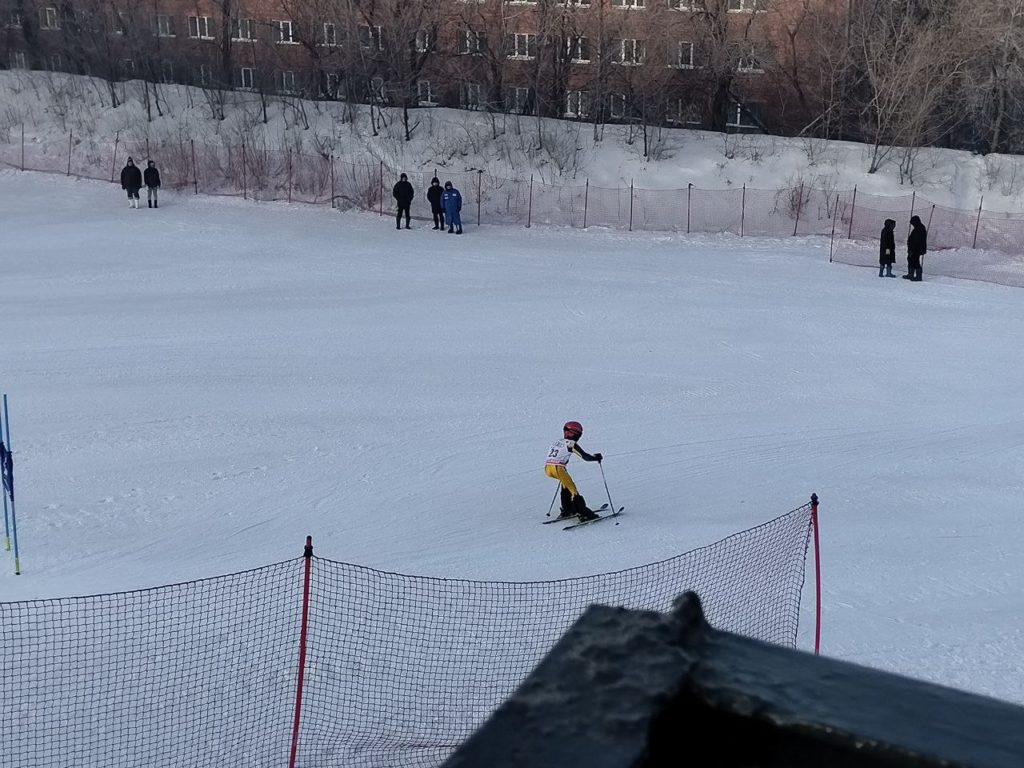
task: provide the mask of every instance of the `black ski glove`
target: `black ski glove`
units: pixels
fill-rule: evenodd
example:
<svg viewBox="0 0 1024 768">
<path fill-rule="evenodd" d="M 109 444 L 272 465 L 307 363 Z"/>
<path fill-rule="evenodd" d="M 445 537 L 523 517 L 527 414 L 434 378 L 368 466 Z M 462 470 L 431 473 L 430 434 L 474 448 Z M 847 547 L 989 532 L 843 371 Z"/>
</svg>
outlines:
<svg viewBox="0 0 1024 768">
<path fill-rule="evenodd" d="M 601 463 L 603 459 L 603 457 L 601 453 L 596 453 L 593 455 L 595 460 L 599 463 Z"/>
</svg>

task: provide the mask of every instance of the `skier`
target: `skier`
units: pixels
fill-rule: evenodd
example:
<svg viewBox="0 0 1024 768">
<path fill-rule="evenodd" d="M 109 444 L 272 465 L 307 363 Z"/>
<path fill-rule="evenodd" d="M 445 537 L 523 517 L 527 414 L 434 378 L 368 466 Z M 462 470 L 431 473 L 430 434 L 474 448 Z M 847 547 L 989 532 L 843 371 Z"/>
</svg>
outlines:
<svg viewBox="0 0 1024 768">
<path fill-rule="evenodd" d="M 433 230 L 441 230 L 445 229 L 444 212 L 441 201 L 443 191 L 438 178 L 434 177 L 431 182 L 426 194 L 428 200 L 431 206 L 434 224 Z"/>
<path fill-rule="evenodd" d="M 404 212 L 405 220 L 405 228 L 410 230 L 410 207 L 415 195 L 413 186 L 408 180 L 407 174 L 401 173 L 399 181 L 393 186 L 393 196 L 397 203 L 396 224 L 396 229 L 401 229 L 401 220 Z"/>
<path fill-rule="evenodd" d="M 458 189 L 454 187 L 451 181 L 445 182 L 445 190 L 442 195 L 441 201 L 449 226 L 448 233 L 462 234 L 461 215 L 462 199 L 461 194 Z"/>
<path fill-rule="evenodd" d="M 892 271 L 893 264 L 895 263 L 895 245 L 894 230 L 896 225 L 896 221 L 891 219 L 885 219 L 884 224 L 880 237 L 880 262 L 879 277 L 895 277 Z"/>
<path fill-rule="evenodd" d="M 127 192 L 130 207 L 138 209 L 139 191 L 142 186 L 142 175 L 138 167 L 134 165 L 133 159 L 128 157 L 126 165 L 122 170 L 120 179 L 122 188 Z"/>
<path fill-rule="evenodd" d="M 588 462 L 596 461 L 600 463 L 603 458 L 601 453 L 589 454 L 582 449 L 577 442 L 583 433 L 583 427 L 578 421 L 568 421 L 563 428 L 564 438 L 553 443 L 548 452 L 544 472 L 550 477 L 560 482 L 561 509 L 559 519 L 576 516 L 582 523 L 600 517 L 587 507 L 584 497 L 580 495 L 573 480 L 567 471 L 566 466 L 573 453 Z"/>
<path fill-rule="evenodd" d="M 161 185 L 160 175 L 154 161 L 150 160 L 147 164 L 147 167 L 143 174 L 145 186 L 147 187 L 148 199 L 148 207 L 153 208 L 158 208 L 158 189 Z"/>
</svg>

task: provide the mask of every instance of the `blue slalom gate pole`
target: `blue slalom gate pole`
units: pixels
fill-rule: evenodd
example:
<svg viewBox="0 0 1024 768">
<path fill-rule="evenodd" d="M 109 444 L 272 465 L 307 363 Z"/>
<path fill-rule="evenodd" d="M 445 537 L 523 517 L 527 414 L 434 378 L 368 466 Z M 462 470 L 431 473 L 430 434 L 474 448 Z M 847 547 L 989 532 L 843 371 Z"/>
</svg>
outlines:
<svg viewBox="0 0 1024 768">
<path fill-rule="evenodd" d="M 11 551 L 11 537 L 9 517 L 7 497 L 6 489 L 0 486 L 0 493 L 3 497 L 4 520 L 5 526 L 5 551 Z M 3 442 L 3 425 L 6 419 L 0 419 L 0 442 Z M 0 474 L 5 474 L 6 470 L 2 469 Z M 4 402 L 6 403 L 6 395 L 3 395 Z"/>
<path fill-rule="evenodd" d="M 20 558 L 18 544 L 16 518 L 13 473 L 13 460 L 11 452 L 10 435 L 10 421 L 9 417 L 7 395 L 3 394 L 3 405 L 4 425 L 7 443 L 6 477 L 8 485 L 7 490 L 10 496 L 10 506 L 11 526 L 13 537 L 15 564 L 15 574 L 20 576 Z"/>
</svg>

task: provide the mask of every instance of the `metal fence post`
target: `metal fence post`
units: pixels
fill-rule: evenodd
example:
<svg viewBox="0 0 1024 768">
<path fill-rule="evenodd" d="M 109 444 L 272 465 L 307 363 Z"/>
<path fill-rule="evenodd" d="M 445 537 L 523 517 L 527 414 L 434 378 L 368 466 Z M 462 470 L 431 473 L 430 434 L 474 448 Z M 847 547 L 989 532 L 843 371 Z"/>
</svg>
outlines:
<svg viewBox="0 0 1024 768">
<path fill-rule="evenodd" d="M 850 218 L 848 230 L 848 239 L 852 239 L 852 230 L 855 211 L 857 192 L 857 187 L 855 184 L 853 195 L 850 214 Z"/>
<path fill-rule="evenodd" d="M 793 236 L 797 235 L 800 216 L 802 205 L 802 201 L 804 185 L 801 183 L 798 189 L 798 196 L 795 221 L 794 226 Z"/>
<path fill-rule="evenodd" d="M 691 191 L 693 187 L 693 183 L 688 183 L 687 192 L 686 228 L 687 235 L 691 230 Z"/>
<path fill-rule="evenodd" d="M 532 221 L 532 203 L 533 185 L 534 177 L 531 173 L 529 192 L 528 203 L 528 213 L 527 228 L 530 228 Z"/>
<path fill-rule="evenodd" d="M 741 204 L 741 212 L 740 233 L 740 237 L 744 237 L 745 213 L 745 195 L 746 189 L 744 184 L 742 189 Z"/>
<path fill-rule="evenodd" d="M 979 230 L 984 196 L 982 194 L 979 204 L 978 211 L 972 244 L 972 248 L 976 248 L 978 232 Z"/>
<path fill-rule="evenodd" d="M 71 165 L 72 147 L 72 141 L 73 131 L 69 131 L 69 141 L 68 154 L 67 171 L 65 175 L 70 176 Z"/>
<path fill-rule="evenodd" d="M 631 178 L 630 189 L 630 195 L 629 218 L 629 222 L 628 231 L 632 232 L 633 218 L 633 208 L 634 186 L 633 181 Z"/>
<path fill-rule="evenodd" d="M 194 194 L 198 195 L 198 191 L 197 168 L 195 152 L 194 139 L 190 139 L 192 162 L 193 168 L 193 172 Z"/>
<path fill-rule="evenodd" d="M 482 180 L 483 170 L 478 170 L 478 178 L 477 201 L 477 225 L 480 226 L 481 222 L 481 200 Z"/>
<path fill-rule="evenodd" d="M 833 213 L 832 227 L 830 239 L 830 244 L 829 263 L 833 263 L 833 249 L 836 225 L 836 221 L 838 216 L 839 200 L 839 195 L 837 192 L 836 204 Z"/>
<path fill-rule="evenodd" d="M 380 160 L 379 167 L 379 176 L 380 180 L 379 189 L 379 215 L 383 217 L 383 196 L 384 192 L 383 171 L 383 162 L 384 161 Z"/>
<path fill-rule="evenodd" d="M 911 214 L 911 218 L 914 214 L 914 212 L 916 200 L 916 190 L 912 192 Z"/>
<path fill-rule="evenodd" d="M 115 141 L 112 159 L 111 168 L 111 174 L 110 181 L 113 183 L 115 179 L 116 159 L 117 152 L 119 141 L 119 130 L 115 134 Z"/>
<path fill-rule="evenodd" d="M 589 196 L 589 178 L 587 178 L 585 185 L 584 213 L 583 216 L 583 228 L 586 229 L 587 227 L 588 202 Z"/>
<path fill-rule="evenodd" d="M 288 183 L 288 199 L 289 205 L 292 201 L 292 152 L 289 147 L 287 151 L 287 161 Z"/>
<path fill-rule="evenodd" d="M 22 122 L 21 127 L 21 171 L 25 171 L 25 142 L 24 125 Z"/>
<path fill-rule="evenodd" d="M 331 204 L 332 210 L 335 206 L 335 158 L 332 153 L 330 156 L 331 187 Z"/>
<path fill-rule="evenodd" d="M 241 145 L 242 165 L 243 194 L 243 199 L 247 199 L 247 183 L 245 142 L 243 141 Z"/>
</svg>

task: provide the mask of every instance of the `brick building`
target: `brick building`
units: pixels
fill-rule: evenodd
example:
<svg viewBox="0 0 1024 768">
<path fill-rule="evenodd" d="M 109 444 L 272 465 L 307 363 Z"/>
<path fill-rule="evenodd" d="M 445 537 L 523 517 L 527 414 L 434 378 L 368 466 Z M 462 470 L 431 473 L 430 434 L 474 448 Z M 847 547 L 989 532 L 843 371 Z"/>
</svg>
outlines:
<svg viewBox="0 0 1024 768">
<path fill-rule="evenodd" d="M 740 130 L 794 131 L 815 118 L 824 69 L 814 52 L 821 49 L 820 22 L 832 12 L 829 0 L 277 0 L 147 0 L 138 4 L 118 0 L 0 0 L 4 28 L 0 43 L 0 63 L 13 68 L 48 69 L 94 74 L 110 81 L 141 79 L 414 108 L 447 106 L 603 122 L 629 122 Z"/>
</svg>

